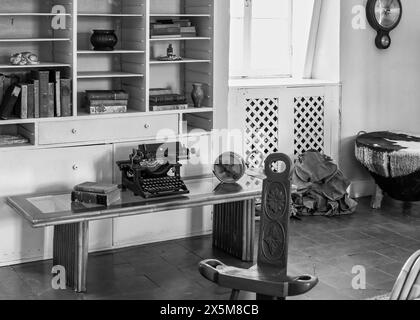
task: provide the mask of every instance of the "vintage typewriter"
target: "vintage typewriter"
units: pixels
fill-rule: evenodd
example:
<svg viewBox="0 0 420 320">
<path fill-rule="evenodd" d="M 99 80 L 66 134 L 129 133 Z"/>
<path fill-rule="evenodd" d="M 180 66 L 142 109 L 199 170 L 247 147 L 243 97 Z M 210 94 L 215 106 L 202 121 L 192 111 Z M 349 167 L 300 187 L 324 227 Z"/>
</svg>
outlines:
<svg viewBox="0 0 420 320">
<path fill-rule="evenodd" d="M 180 159 L 189 159 L 189 150 L 181 145 L 178 141 L 174 143 L 140 145 L 138 149 L 134 149 L 128 161 L 118 161 L 117 164 L 122 172 L 122 189 L 128 189 L 134 192 L 134 194 L 147 198 L 151 198 L 178 195 L 186 194 L 190 192 L 181 178 L 180 173 L 181 164 L 179 163 Z"/>
</svg>

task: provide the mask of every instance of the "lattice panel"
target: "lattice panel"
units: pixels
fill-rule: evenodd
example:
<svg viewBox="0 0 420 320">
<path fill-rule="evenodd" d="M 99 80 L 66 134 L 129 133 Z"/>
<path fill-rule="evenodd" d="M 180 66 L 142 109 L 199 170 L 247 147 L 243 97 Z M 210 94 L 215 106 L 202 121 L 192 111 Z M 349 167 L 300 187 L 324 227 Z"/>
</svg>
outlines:
<svg viewBox="0 0 420 320">
<path fill-rule="evenodd" d="M 312 96 L 308 97 L 294 97 L 294 154 L 299 155 L 310 150 L 315 150 L 324 153 L 325 113 L 325 98 L 322 96 Z"/>
<path fill-rule="evenodd" d="M 246 99 L 246 117 L 245 140 L 246 159 L 250 168 L 263 168 L 265 158 L 272 153 L 278 152 L 278 131 L 279 119 L 278 115 L 279 109 L 279 100 L 275 98 L 254 98 L 250 99 Z"/>
</svg>

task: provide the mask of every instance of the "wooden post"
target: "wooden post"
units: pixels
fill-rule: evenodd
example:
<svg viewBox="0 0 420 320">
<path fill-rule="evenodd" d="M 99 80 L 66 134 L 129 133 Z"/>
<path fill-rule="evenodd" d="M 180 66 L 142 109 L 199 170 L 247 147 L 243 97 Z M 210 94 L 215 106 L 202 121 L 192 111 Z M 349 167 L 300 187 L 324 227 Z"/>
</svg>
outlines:
<svg viewBox="0 0 420 320">
<path fill-rule="evenodd" d="M 372 196 L 371 203 L 371 207 L 374 209 L 381 209 L 383 198 L 384 197 L 382 189 L 381 189 L 377 184 L 376 187 L 374 195 Z"/>
</svg>

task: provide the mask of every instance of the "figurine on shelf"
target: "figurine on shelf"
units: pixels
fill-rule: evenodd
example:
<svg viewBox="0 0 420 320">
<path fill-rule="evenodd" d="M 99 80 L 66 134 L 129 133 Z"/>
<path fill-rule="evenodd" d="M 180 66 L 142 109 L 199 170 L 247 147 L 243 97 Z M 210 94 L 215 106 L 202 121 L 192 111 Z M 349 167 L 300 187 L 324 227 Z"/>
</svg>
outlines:
<svg viewBox="0 0 420 320">
<path fill-rule="evenodd" d="M 10 61 L 12 65 L 36 65 L 40 63 L 37 55 L 30 52 L 23 52 L 21 53 L 16 53 L 11 56 Z"/>
<path fill-rule="evenodd" d="M 174 54 L 174 49 L 172 44 L 169 44 L 168 49 L 167 47 L 167 52 L 166 56 L 162 56 L 158 57 L 158 60 L 161 61 L 179 61 L 183 60 L 183 58 Z"/>
</svg>

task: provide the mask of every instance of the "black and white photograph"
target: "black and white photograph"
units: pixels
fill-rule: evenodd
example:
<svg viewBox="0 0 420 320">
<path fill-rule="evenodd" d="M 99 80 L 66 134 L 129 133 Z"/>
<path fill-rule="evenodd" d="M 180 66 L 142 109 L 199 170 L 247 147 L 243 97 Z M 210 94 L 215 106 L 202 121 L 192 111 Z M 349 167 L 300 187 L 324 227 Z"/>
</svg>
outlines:
<svg viewBox="0 0 420 320">
<path fill-rule="evenodd" d="M 135 301 L 150 312 L 150 318 L 209 318 L 225 316 L 269 319 L 268 310 L 318 301 L 420 301 L 420 0 L 0 0 L 0 301 L 65 300 Z"/>
</svg>

